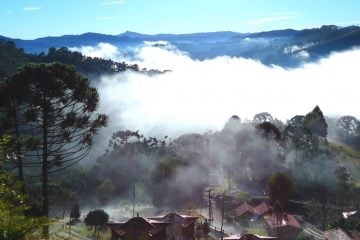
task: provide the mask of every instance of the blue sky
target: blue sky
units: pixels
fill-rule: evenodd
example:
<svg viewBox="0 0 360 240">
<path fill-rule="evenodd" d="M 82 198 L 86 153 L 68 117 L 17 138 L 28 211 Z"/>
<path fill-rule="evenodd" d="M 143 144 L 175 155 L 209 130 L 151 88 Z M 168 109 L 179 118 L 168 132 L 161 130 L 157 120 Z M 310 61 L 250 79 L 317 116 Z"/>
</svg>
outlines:
<svg viewBox="0 0 360 240">
<path fill-rule="evenodd" d="M 119 34 L 127 30 L 132 31 L 151 34 L 160 33 L 183 33 L 221 31 L 252 32 L 267 30 L 290 28 L 296 29 L 320 26 L 324 24 L 349 25 L 354 24 L 360 24 L 360 0 L 224 0 L 0 0 L 0 35 L 17 38 L 28 39 L 47 36 L 57 36 L 67 34 L 79 34 L 87 32 L 95 32 L 109 34 Z"/>
</svg>

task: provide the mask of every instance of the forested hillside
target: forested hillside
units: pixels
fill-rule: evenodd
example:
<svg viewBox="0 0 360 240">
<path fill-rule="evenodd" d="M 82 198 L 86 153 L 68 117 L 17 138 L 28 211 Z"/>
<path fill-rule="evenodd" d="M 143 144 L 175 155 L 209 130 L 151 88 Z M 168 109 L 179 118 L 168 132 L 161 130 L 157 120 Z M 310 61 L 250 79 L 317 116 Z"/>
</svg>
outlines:
<svg viewBox="0 0 360 240">
<path fill-rule="evenodd" d="M 101 141 L 108 141 L 108 145 L 95 160 L 88 153 L 94 144 L 93 140 L 101 128 L 107 125 L 109 116 L 98 112 L 100 96 L 93 84 L 96 77 L 130 70 L 147 74 L 147 70 L 140 70 L 138 66 L 96 58 L 91 58 L 64 48 L 50 48 L 46 54 L 27 54 L 12 43 L 1 41 L 0 46 L 0 75 L 2 82 L 0 90 L 0 128 L 3 139 L 1 143 L 0 177 L 12 183 L 4 190 L 18 192 L 20 201 L 26 196 L 26 206 L 20 205 L 16 212 L 25 222 L 34 220 L 37 227 L 47 220 L 39 217 L 62 217 L 76 203 L 85 208 L 96 208 L 110 206 L 121 203 L 127 206 L 136 200 L 137 204 L 149 205 L 157 209 L 194 209 L 202 207 L 203 195 L 208 188 L 216 189 L 217 196 L 226 196 L 238 202 L 255 197 L 272 196 L 271 179 L 285 175 L 295 189 L 285 197 L 283 208 L 303 216 L 308 221 L 325 230 L 340 226 L 347 229 L 354 229 L 360 227 L 353 223 L 344 223 L 341 217 L 342 212 L 359 209 L 360 198 L 360 121 L 351 115 L 338 118 L 326 118 L 318 105 L 307 113 L 301 113 L 284 122 L 266 112 L 256 114 L 251 121 L 242 121 L 240 116 L 231 116 L 222 129 L 200 133 L 185 133 L 176 138 L 147 136 L 135 129 L 118 129 Z M 302 204 L 302 208 L 286 205 L 288 199 Z M 43 236 L 48 236 L 49 229 L 47 225 L 43 226 Z M 11 214 L 11 206 L 5 200 L 4 205 Z M 77 164 L 82 160 L 96 164 Z M 232 215 L 227 218 L 232 222 Z"/>
<path fill-rule="evenodd" d="M 137 65 L 130 65 L 123 62 L 120 63 L 104 59 L 87 57 L 78 52 L 71 51 L 66 48 L 51 48 L 45 53 L 43 52 L 39 54 L 31 54 L 25 53 L 23 49 L 17 48 L 14 42 L 0 40 L 0 79 L 2 79 L 9 76 L 15 72 L 17 68 L 29 63 L 47 63 L 58 62 L 69 65 L 74 66 L 77 71 L 89 77 L 98 77 L 107 74 L 112 74 L 125 71 L 126 70 L 141 71 Z"/>
</svg>

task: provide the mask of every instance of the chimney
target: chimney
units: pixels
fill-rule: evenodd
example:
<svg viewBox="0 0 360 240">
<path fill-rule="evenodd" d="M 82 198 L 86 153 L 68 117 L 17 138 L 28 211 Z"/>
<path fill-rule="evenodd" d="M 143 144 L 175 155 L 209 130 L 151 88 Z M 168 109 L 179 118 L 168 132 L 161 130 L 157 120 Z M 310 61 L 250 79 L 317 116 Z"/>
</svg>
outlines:
<svg viewBox="0 0 360 240">
<path fill-rule="evenodd" d="M 137 213 L 137 218 L 139 218 L 139 213 Z"/>
</svg>

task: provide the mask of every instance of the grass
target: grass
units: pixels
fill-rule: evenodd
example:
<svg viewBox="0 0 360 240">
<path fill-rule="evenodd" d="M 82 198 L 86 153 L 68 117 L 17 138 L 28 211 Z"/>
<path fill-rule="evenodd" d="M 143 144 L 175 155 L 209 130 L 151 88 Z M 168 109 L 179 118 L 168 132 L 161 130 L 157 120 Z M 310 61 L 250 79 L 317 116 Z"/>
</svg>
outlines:
<svg viewBox="0 0 360 240">
<path fill-rule="evenodd" d="M 86 240 L 90 239 L 103 240 L 110 240 L 111 238 L 111 232 L 108 228 L 108 230 L 104 232 L 100 232 L 99 236 L 96 234 L 95 236 L 93 229 L 88 229 L 82 222 L 75 225 L 71 226 L 70 237 L 69 236 L 69 226 L 65 224 L 65 220 L 56 220 L 50 227 L 50 240 Z"/>
<path fill-rule="evenodd" d="M 255 223 L 250 223 L 250 226 L 246 228 L 245 228 L 248 233 L 249 231 L 249 233 L 263 236 L 267 236 L 268 234 L 268 233 L 263 223 L 261 222 L 253 222 Z"/>
<path fill-rule="evenodd" d="M 346 155 L 350 157 L 360 159 L 360 152 L 357 151 L 348 146 L 342 144 L 338 142 L 333 141 L 329 141 L 329 144 L 332 149 L 336 152 L 344 153 Z"/>
<path fill-rule="evenodd" d="M 268 234 L 267 230 L 265 228 L 257 227 L 248 227 L 250 228 L 246 228 L 246 231 L 252 234 L 254 234 L 262 236 L 267 236 Z"/>
</svg>

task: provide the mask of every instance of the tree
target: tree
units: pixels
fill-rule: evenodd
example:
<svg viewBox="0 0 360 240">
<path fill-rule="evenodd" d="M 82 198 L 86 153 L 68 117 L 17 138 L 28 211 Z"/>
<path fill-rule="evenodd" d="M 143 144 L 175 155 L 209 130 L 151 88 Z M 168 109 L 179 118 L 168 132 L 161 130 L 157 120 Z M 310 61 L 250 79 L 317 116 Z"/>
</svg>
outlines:
<svg viewBox="0 0 360 240">
<path fill-rule="evenodd" d="M 236 132 L 240 130 L 241 128 L 241 120 L 237 115 L 233 115 L 227 122 L 224 126 L 223 131 L 234 132 Z"/>
<path fill-rule="evenodd" d="M 347 167 L 338 167 L 334 172 L 337 182 L 339 194 L 338 193 L 339 198 L 338 200 L 341 207 L 345 208 L 346 207 L 349 200 L 350 190 L 350 186 L 351 177 L 349 173 L 346 168 Z"/>
<path fill-rule="evenodd" d="M 86 225 L 87 226 L 94 227 L 94 235 L 97 231 L 99 233 L 100 228 L 101 228 L 105 227 L 109 219 L 109 215 L 103 210 L 99 209 L 98 210 L 90 211 L 85 218 L 84 221 Z"/>
<path fill-rule="evenodd" d="M 112 196 L 113 195 L 114 187 L 111 180 L 110 179 L 106 179 L 97 189 L 96 193 L 98 197 L 100 203 L 104 205 L 107 203 L 108 203 Z"/>
<path fill-rule="evenodd" d="M 20 128 L 20 135 L 28 138 L 26 144 L 26 153 L 24 156 L 24 165 L 29 165 L 40 168 L 42 184 L 42 214 L 48 217 L 49 209 L 49 199 L 48 188 L 49 174 L 63 170 L 75 164 L 88 155 L 92 145 L 92 141 L 94 136 L 100 128 L 105 126 L 107 122 L 107 116 L 102 114 L 94 115 L 99 103 L 99 94 L 95 88 L 90 87 L 89 79 L 83 77 L 77 74 L 74 68 L 58 63 L 51 64 L 31 64 L 24 67 L 17 72 L 5 83 L 4 88 L 9 94 L 17 94 L 17 89 L 11 86 L 21 86 L 27 90 L 24 94 L 19 113 L 25 125 Z M 45 238 L 48 238 L 48 228 L 46 227 L 43 232 Z"/>
<path fill-rule="evenodd" d="M 313 110 L 304 116 L 296 116 L 291 119 L 285 129 L 284 133 L 285 137 L 292 146 L 297 150 L 303 150 L 303 153 L 307 155 L 310 158 L 326 151 L 327 141 L 327 123 L 322 112 L 317 105 Z"/>
<path fill-rule="evenodd" d="M 274 139 L 278 141 L 280 141 L 282 137 L 281 134 L 280 130 L 272 123 L 270 122 L 263 122 L 255 126 L 259 134 L 264 137 L 268 139 Z"/>
<path fill-rule="evenodd" d="M 22 192 L 25 193 L 24 176 L 24 165 L 22 156 L 24 152 L 24 143 L 26 136 L 20 133 L 26 131 L 32 127 L 26 124 L 25 115 L 25 111 L 24 106 L 27 100 L 26 96 L 28 92 L 27 84 L 20 84 L 14 81 L 7 81 L 2 85 L 0 89 L 0 93 L 1 127 L 1 134 L 7 133 L 12 135 L 13 147 L 14 158 L 13 167 L 18 169 L 18 177 L 22 185 Z"/>
<path fill-rule="evenodd" d="M 278 202 L 284 210 L 286 208 L 288 200 L 293 196 L 295 192 L 295 188 L 293 180 L 289 175 L 282 173 L 277 173 L 269 177 L 267 184 L 270 197 L 270 200 L 271 204 Z"/>
<path fill-rule="evenodd" d="M 78 204 L 74 204 L 71 209 L 70 214 L 70 219 L 79 219 L 81 215 L 80 209 L 80 205 Z"/>
<path fill-rule="evenodd" d="M 260 124 L 266 122 L 274 123 L 273 122 L 274 120 L 270 113 L 265 112 L 261 112 L 263 113 L 259 113 L 254 116 L 253 121 L 253 122 L 255 125 Z"/>
<path fill-rule="evenodd" d="M 29 208 L 26 204 L 26 197 L 21 192 L 20 187 L 20 183 L 15 179 L 11 176 L 2 170 L 2 168 L 5 162 L 5 157 L 7 150 L 5 146 L 9 143 L 10 139 L 8 136 L 0 138 L 0 239 L 7 240 L 18 239 L 20 240 L 25 238 L 30 235 L 34 235 L 36 230 L 37 230 L 43 225 L 48 223 L 46 218 L 34 218 L 25 216 L 25 211 Z"/>
<path fill-rule="evenodd" d="M 322 138 L 326 138 L 327 134 L 327 128 L 328 126 L 326 121 L 322 112 L 318 106 L 316 106 L 312 111 L 305 116 L 304 121 L 304 128 L 309 132 L 314 135 Z"/>
<path fill-rule="evenodd" d="M 205 237 L 207 237 L 210 232 L 211 228 L 210 230 L 210 227 L 209 223 L 206 218 L 205 221 L 202 225 L 201 228 L 202 226 L 202 232 Z"/>
</svg>

